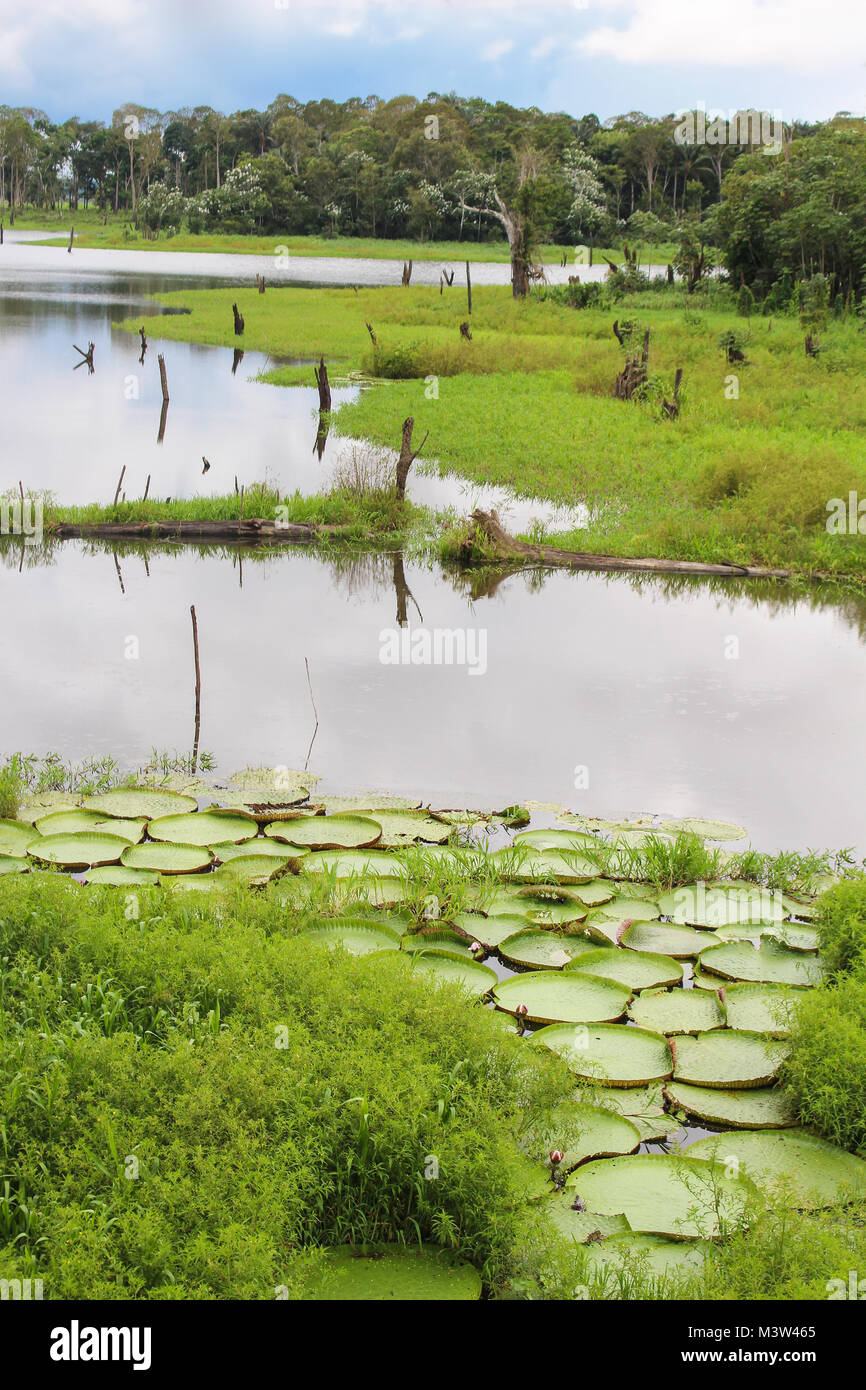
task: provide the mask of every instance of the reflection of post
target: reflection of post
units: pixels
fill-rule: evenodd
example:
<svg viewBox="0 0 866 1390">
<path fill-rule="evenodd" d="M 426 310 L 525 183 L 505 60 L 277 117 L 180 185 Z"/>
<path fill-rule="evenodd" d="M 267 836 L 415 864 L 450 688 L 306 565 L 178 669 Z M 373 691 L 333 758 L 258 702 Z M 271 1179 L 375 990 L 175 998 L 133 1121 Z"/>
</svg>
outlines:
<svg viewBox="0 0 866 1390">
<path fill-rule="evenodd" d="M 410 598 L 419 614 L 419 618 L 423 623 L 423 615 L 409 587 L 405 577 L 403 558 L 403 553 L 398 551 L 393 554 L 393 580 L 397 605 L 396 620 L 399 627 L 406 627 L 408 622 L 407 611 L 407 602 Z"/>
<path fill-rule="evenodd" d="M 322 460 L 328 436 L 330 424 L 330 417 L 328 413 L 320 411 L 318 418 L 318 426 L 313 448 L 313 452 L 317 454 L 318 460 Z"/>
<path fill-rule="evenodd" d="M 201 684 L 197 618 L 194 604 L 190 609 L 192 623 L 194 650 L 195 674 L 195 721 L 193 755 L 192 770 L 194 774 L 197 770 L 197 766 L 200 732 L 200 712 Z"/>
<path fill-rule="evenodd" d="M 164 437 L 167 419 L 168 406 L 169 402 L 165 398 L 162 403 L 157 443 L 162 444 Z"/>
<path fill-rule="evenodd" d="M 112 551 L 117 574 L 122 594 L 125 594 L 125 589 L 121 569 L 116 551 Z"/>
<path fill-rule="evenodd" d="M 235 348 L 233 354 L 233 360 L 231 372 L 233 376 L 236 374 L 238 366 L 242 362 L 244 355 L 244 349 Z"/>
</svg>

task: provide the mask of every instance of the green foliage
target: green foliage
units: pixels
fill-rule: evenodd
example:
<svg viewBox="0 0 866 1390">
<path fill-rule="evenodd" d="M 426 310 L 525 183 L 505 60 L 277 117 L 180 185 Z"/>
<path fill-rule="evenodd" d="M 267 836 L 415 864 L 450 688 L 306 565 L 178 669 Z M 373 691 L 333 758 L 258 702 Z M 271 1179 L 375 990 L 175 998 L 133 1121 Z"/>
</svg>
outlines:
<svg viewBox="0 0 866 1390">
<path fill-rule="evenodd" d="M 796 1012 L 791 1037 L 791 1053 L 783 1068 L 782 1076 L 804 1124 L 814 1126 L 822 1135 L 845 1148 L 866 1157 L 866 973 L 861 965 L 853 974 L 839 977 L 833 982 L 810 991 Z"/>
<path fill-rule="evenodd" d="M 821 955 L 831 976 L 843 974 L 866 967 L 866 877 L 859 877 L 850 881 L 839 884 L 823 895 L 819 901 L 816 923 L 820 934 Z"/>
<path fill-rule="evenodd" d="M 278 1286 L 294 1289 L 293 1259 L 299 1251 L 322 1244 L 384 1240 L 443 1242 L 475 1262 L 494 1288 L 511 1274 L 519 1254 L 533 1261 L 521 1196 L 507 1165 L 517 1120 L 548 1104 L 564 1082 L 560 1062 L 530 1053 L 452 987 L 435 988 L 414 977 L 404 958 L 373 962 L 325 951 L 295 934 L 312 918 L 268 896 L 239 891 L 218 907 L 174 900 L 152 889 L 130 896 L 120 890 L 85 890 L 56 875 L 0 887 L 0 1274 L 36 1273 L 54 1298 L 273 1298 Z M 438 1178 L 424 1176 L 431 1154 L 438 1160 Z"/>
<path fill-rule="evenodd" d="M 0 768 L 0 819 L 15 819 L 21 804 L 21 799 L 23 787 L 18 768 L 13 764 L 7 763 Z"/>
</svg>

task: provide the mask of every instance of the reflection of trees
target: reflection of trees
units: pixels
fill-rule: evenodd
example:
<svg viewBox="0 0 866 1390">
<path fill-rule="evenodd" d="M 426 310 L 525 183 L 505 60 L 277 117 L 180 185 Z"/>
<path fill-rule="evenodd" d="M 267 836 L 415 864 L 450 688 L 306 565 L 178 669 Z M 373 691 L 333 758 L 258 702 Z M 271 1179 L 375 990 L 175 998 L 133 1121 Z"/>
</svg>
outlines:
<svg viewBox="0 0 866 1390">
<path fill-rule="evenodd" d="M 815 612 L 830 609 L 866 643 L 866 595 L 842 584 L 809 584 L 805 582 L 729 579 L 723 576 L 656 575 L 625 572 L 568 571 L 541 567 L 480 566 L 467 568 L 421 555 L 411 557 L 413 565 L 437 570 L 442 581 L 473 602 L 507 595 L 509 584 L 519 584 L 529 593 L 540 593 L 552 578 L 577 585 L 601 581 L 606 585 L 627 586 L 650 602 L 713 595 L 717 609 L 731 611 L 744 602 L 773 616 L 792 611 L 800 604 Z M 55 565 L 65 546 L 78 546 L 78 554 L 139 558 L 147 568 L 149 558 L 159 555 L 181 556 L 192 550 L 197 557 L 264 566 L 277 572 L 287 555 L 326 567 L 340 590 L 349 598 L 371 599 L 393 591 L 396 604 L 396 622 L 403 627 L 408 620 L 409 602 L 417 604 L 406 579 L 404 552 L 371 551 L 334 546 L 324 549 L 290 546 L 191 543 L 181 546 L 171 541 L 60 541 L 47 536 L 41 545 L 26 546 L 19 536 L 0 537 L 0 566 L 7 570 L 30 570 L 42 565 Z"/>
</svg>

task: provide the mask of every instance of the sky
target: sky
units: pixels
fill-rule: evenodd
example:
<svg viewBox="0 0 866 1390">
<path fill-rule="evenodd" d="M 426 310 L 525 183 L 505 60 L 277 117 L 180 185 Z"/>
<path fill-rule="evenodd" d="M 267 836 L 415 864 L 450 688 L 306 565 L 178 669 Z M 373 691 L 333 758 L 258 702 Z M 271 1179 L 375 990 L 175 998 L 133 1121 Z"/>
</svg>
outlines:
<svg viewBox="0 0 866 1390">
<path fill-rule="evenodd" d="M 266 105 L 280 92 L 303 100 L 448 92 L 581 115 L 592 111 L 602 119 L 634 109 L 656 116 L 698 106 L 725 111 L 754 106 L 788 119 L 825 119 L 840 110 L 866 112 L 866 0 L 540 0 L 246 0 L 0 0 L 0 104 L 39 107 L 56 121 L 72 115 L 106 121 L 124 101 L 165 110 L 206 104 L 227 112 Z"/>
</svg>

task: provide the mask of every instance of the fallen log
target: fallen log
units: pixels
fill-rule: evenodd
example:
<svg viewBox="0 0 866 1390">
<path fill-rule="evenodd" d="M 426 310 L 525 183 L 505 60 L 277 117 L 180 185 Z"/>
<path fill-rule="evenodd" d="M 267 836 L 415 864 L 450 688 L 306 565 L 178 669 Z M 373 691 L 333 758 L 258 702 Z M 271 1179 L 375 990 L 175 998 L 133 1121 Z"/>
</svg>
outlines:
<svg viewBox="0 0 866 1390">
<path fill-rule="evenodd" d="M 299 542 L 338 538 L 354 531 L 353 526 L 286 522 L 280 522 L 267 518 L 237 518 L 116 523 L 72 523 L 47 521 L 46 533 L 58 539 L 102 538 L 195 540 L 210 539 L 240 539 L 254 541 Z"/>
<path fill-rule="evenodd" d="M 538 545 L 520 541 L 506 533 L 495 510 L 488 513 L 477 508 L 471 515 L 472 529 L 460 553 L 460 559 L 468 565 L 486 565 L 499 562 L 518 565 L 535 564 L 581 570 L 654 572 L 693 575 L 718 575 L 732 577 L 787 579 L 795 576 L 790 570 L 741 565 L 725 562 L 710 563 L 653 558 L 632 558 L 566 551 L 547 545 Z"/>
</svg>

